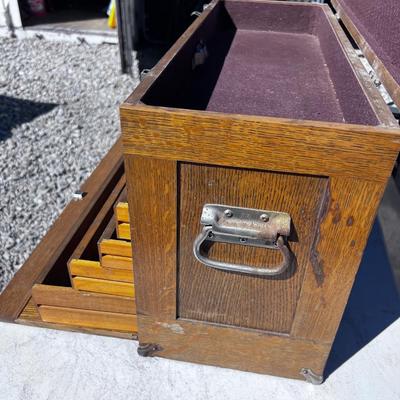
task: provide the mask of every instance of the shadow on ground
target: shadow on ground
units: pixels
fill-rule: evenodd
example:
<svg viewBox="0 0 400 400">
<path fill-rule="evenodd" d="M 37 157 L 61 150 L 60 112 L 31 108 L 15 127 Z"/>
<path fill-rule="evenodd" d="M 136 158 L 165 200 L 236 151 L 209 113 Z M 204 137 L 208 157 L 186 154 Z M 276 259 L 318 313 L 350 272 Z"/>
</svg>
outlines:
<svg viewBox="0 0 400 400">
<path fill-rule="evenodd" d="M 0 141 L 4 140 L 12 136 L 12 129 L 19 126 L 24 123 L 30 122 L 39 116 L 48 113 L 58 105 L 53 103 L 42 103 L 0 95 Z"/>
<path fill-rule="evenodd" d="M 327 377 L 371 341 L 396 320 L 400 317 L 400 300 L 393 274 L 387 255 L 380 226 L 376 220 L 370 236 L 365 253 L 346 308 L 325 369 L 325 376 Z"/>
</svg>

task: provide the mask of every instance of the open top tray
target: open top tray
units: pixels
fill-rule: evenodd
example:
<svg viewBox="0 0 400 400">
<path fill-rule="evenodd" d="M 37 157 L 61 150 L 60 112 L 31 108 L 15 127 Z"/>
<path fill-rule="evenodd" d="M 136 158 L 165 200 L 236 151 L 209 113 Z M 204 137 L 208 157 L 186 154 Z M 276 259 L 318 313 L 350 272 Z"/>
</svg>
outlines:
<svg viewBox="0 0 400 400">
<path fill-rule="evenodd" d="M 332 14 L 326 6 L 275 2 L 226 1 L 218 3 L 199 28 L 172 59 L 141 100 L 145 104 L 150 105 L 241 114 L 369 125 L 378 125 L 379 121 L 355 74 L 332 25 Z M 205 42 L 208 56 L 203 64 L 193 68 L 193 57 L 199 44 Z"/>
</svg>

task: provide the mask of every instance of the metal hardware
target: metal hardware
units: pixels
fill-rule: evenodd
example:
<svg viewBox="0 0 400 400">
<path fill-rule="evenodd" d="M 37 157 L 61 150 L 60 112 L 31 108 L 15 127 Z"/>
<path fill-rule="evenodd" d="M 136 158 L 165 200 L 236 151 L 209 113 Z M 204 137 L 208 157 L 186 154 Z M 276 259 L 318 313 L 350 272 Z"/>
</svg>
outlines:
<svg viewBox="0 0 400 400">
<path fill-rule="evenodd" d="M 145 357 L 149 357 L 153 356 L 155 352 L 160 351 L 162 350 L 160 346 L 156 344 L 150 343 L 145 343 L 143 344 L 139 344 L 137 351 L 139 355 Z"/>
<path fill-rule="evenodd" d="M 194 255 L 197 260 L 207 266 L 213 268 L 234 272 L 267 276 L 275 276 L 281 274 L 288 269 L 293 260 L 293 255 L 287 245 L 286 240 L 290 233 L 291 218 L 288 213 L 235 207 L 215 204 L 206 204 L 203 208 L 201 218 L 201 224 L 205 226 L 202 231 L 195 240 L 193 248 Z M 260 268 L 245 265 L 233 264 L 215 260 L 208 258 L 204 251 L 204 246 L 205 242 L 215 242 L 236 244 L 263 248 L 277 250 L 281 252 L 283 259 L 279 265 Z"/>
<path fill-rule="evenodd" d="M 140 81 L 142 81 L 146 76 L 147 75 L 150 73 L 151 73 L 152 69 L 143 69 L 140 73 Z"/>
<path fill-rule="evenodd" d="M 300 373 L 305 379 L 308 382 L 315 385 L 319 385 L 322 384 L 323 380 L 323 376 L 315 374 L 311 369 L 306 368 L 302 368 L 300 372 Z"/>
<path fill-rule="evenodd" d="M 88 193 L 80 191 L 79 191 L 72 193 L 72 199 L 76 201 L 82 200 L 86 195 Z"/>
<path fill-rule="evenodd" d="M 192 68 L 193 70 L 199 66 L 204 64 L 208 56 L 208 52 L 207 47 L 203 40 L 200 40 L 196 46 L 195 52 L 192 59 Z"/>
</svg>

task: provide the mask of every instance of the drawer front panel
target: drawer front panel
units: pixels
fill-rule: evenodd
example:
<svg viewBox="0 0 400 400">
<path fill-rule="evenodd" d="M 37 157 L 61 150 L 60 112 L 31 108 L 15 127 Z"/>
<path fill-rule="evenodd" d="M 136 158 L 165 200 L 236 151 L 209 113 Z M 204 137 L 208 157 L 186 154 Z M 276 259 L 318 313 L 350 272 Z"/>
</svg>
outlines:
<svg viewBox="0 0 400 400">
<path fill-rule="evenodd" d="M 289 334 L 292 325 L 304 275 L 305 268 L 311 268 L 310 257 L 318 225 L 318 218 L 327 188 L 328 178 L 199 165 L 183 163 L 180 167 L 179 254 L 178 281 L 178 317 L 183 318 Z M 291 215 L 292 221 L 291 233 L 288 242 L 295 259 L 290 268 L 278 276 L 257 276 L 219 270 L 208 267 L 196 260 L 193 253 L 193 244 L 202 227 L 200 219 L 203 206 L 208 203 L 212 203 L 265 210 L 285 212 Z M 236 264 L 244 264 L 258 267 L 275 266 L 281 262 L 283 256 L 276 250 L 231 244 L 215 243 L 208 252 L 209 258 Z"/>
</svg>

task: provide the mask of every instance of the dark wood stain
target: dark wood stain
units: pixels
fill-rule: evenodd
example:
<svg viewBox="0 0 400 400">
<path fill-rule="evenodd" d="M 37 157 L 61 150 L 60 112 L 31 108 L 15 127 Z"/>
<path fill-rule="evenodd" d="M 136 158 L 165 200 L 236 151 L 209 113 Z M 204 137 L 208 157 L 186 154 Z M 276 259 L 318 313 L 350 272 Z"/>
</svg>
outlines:
<svg viewBox="0 0 400 400">
<path fill-rule="evenodd" d="M 325 192 L 322 200 L 320 204 L 320 208 L 317 221 L 317 228 L 310 254 L 310 259 L 314 273 L 317 284 L 319 287 L 323 284 L 325 276 L 324 271 L 324 262 L 321 258 L 320 254 L 318 250 L 318 245 L 321 239 L 320 227 L 322 223 L 325 219 L 328 213 L 331 200 L 329 182 L 329 180 L 326 185 Z"/>
</svg>

